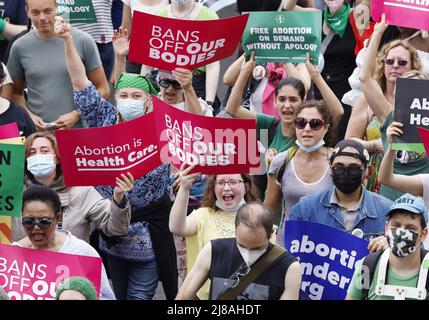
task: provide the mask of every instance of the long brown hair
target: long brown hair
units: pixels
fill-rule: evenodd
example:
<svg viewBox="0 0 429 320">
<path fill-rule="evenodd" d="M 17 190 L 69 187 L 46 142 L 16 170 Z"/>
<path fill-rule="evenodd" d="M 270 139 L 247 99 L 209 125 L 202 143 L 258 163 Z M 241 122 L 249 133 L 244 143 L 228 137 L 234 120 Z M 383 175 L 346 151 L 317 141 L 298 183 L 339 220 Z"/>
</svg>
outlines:
<svg viewBox="0 0 429 320">
<path fill-rule="evenodd" d="M 210 175 L 208 178 L 208 184 L 205 190 L 204 197 L 202 201 L 202 207 L 208 207 L 216 211 L 216 207 L 215 203 L 216 201 L 215 188 L 215 184 L 217 175 Z M 259 200 L 257 188 L 254 182 L 253 177 L 247 174 L 240 174 L 243 180 L 245 185 L 246 191 L 244 198 L 246 202 L 255 201 Z"/>
</svg>

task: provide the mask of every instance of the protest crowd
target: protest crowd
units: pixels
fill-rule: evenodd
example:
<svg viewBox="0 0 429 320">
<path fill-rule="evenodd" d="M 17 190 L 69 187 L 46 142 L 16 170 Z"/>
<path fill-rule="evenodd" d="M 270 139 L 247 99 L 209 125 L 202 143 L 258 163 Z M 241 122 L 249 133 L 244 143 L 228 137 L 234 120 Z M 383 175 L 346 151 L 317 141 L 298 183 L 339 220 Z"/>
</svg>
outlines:
<svg viewBox="0 0 429 320">
<path fill-rule="evenodd" d="M 428 229 L 429 181 L 429 7 L 424 1 L 376 0 L 236 0 L 229 15 L 220 17 L 219 1 L 177 0 L 91 0 L 73 1 L 51 0 L 6 0 L 0 2 L 0 256 L 0 300 L 151 300 L 160 294 L 166 300 L 429 300 L 429 244 Z"/>
</svg>

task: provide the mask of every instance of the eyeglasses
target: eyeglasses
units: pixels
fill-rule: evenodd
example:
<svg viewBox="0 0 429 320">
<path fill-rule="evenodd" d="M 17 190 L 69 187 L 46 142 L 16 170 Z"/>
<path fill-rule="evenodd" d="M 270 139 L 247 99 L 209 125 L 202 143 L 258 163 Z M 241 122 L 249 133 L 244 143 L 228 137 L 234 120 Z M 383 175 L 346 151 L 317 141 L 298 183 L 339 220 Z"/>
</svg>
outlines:
<svg viewBox="0 0 429 320">
<path fill-rule="evenodd" d="M 408 61 L 403 59 L 396 59 L 388 58 L 390 59 L 385 59 L 384 61 L 386 65 L 390 65 L 388 66 L 394 65 L 395 61 L 397 60 L 399 66 L 403 67 L 407 65 L 408 63 Z"/>
<path fill-rule="evenodd" d="M 241 278 L 246 275 L 250 272 L 250 267 L 245 263 L 244 263 L 239 266 L 239 267 L 230 277 L 229 279 L 231 280 L 231 288 L 235 288 L 239 283 Z"/>
<path fill-rule="evenodd" d="M 301 117 L 297 117 L 295 120 L 295 126 L 296 128 L 301 130 L 305 128 L 307 124 L 309 124 L 311 129 L 316 131 L 321 129 L 324 125 L 324 121 L 323 120 L 314 118 L 309 120 L 306 119 Z"/>
<path fill-rule="evenodd" d="M 350 164 L 349 166 L 345 166 L 341 164 L 337 164 L 333 167 L 332 171 L 338 174 L 343 174 L 347 172 L 347 173 L 351 175 L 354 174 L 361 174 L 363 170 L 362 167 L 362 166 L 355 164 Z"/>
<path fill-rule="evenodd" d="M 242 180 L 231 180 L 227 181 L 223 180 L 216 180 L 216 186 L 223 188 L 227 183 L 231 188 L 235 188 L 239 186 L 239 184 L 245 182 Z"/>
<path fill-rule="evenodd" d="M 22 224 L 26 229 L 31 230 L 35 227 L 36 224 L 41 229 L 45 230 L 50 227 L 53 222 L 53 219 L 44 217 L 45 218 L 35 218 L 27 217 L 22 219 Z"/>
<path fill-rule="evenodd" d="M 159 81 L 159 85 L 164 88 L 168 88 L 171 84 L 172 85 L 174 89 L 178 90 L 182 89 L 182 88 L 179 82 L 175 80 L 166 79 L 162 79 Z"/>
</svg>

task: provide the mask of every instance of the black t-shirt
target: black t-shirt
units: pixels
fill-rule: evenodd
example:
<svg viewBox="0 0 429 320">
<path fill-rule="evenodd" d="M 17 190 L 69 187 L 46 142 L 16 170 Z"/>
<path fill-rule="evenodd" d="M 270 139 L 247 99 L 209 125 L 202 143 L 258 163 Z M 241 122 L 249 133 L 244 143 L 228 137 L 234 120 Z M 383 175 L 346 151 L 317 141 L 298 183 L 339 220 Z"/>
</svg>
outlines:
<svg viewBox="0 0 429 320">
<path fill-rule="evenodd" d="M 23 133 L 20 135 L 27 137 L 36 131 L 36 128 L 29 115 L 26 110 L 22 107 L 18 105 L 13 102 L 10 102 L 10 106 L 4 113 L 0 114 L 0 125 L 4 125 L 9 123 L 16 122 L 18 126 L 18 129 Z"/>
<path fill-rule="evenodd" d="M 0 17 L 6 20 L 10 23 L 17 25 L 27 25 L 28 21 L 27 15 L 25 11 L 25 0 L 5 0 L 0 2 Z M 6 40 L 0 40 L 0 60 L 3 61 L 4 54 L 8 45 L 8 41 Z"/>
<path fill-rule="evenodd" d="M 262 11 L 277 11 L 281 4 L 282 0 L 237 0 L 237 6 L 238 10 L 241 14 L 243 12 Z"/>
</svg>

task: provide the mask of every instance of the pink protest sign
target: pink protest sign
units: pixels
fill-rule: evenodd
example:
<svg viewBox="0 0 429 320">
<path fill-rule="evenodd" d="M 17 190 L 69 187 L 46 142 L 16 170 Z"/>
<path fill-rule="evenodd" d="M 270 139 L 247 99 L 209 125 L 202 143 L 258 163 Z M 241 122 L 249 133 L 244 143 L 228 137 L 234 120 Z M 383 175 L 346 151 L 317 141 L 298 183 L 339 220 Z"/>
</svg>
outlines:
<svg viewBox="0 0 429 320">
<path fill-rule="evenodd" d="M 155 118 L 160 136 L 160 142 L 161 158 L 163 162 L 169 162 L 174 164 L 178 167 L 184 162 L 190 165 L 196 165 L 195 171 L 208 174 L 247 173 L 259 167 L 259 162 L 257 144 L 256 121 L 205 117 L 188 113 L 172 107 L 157 98 L 154 102 L 154 108 L 158 114 Z"/>
<path fill-rule="evenodd" d="M 0 244 L 0 285 L 12 300 L 54 300 L 57 289 L 60 283 L 66 279 L 73 276 L 81 276 L 86 278 L 92 282 L 96 289 L 98 297 L 100 293 L 101 275 L 101 258 L 75 255 L 42 250 L 38 250 L 23 248 L 16 246 Z"/>
<path fill-rule="evenodd" d="M 61 159 L 61 166 L 66 186 L 84 186 L 115 185 L 115 178 L 128 171 L 137 179 L 163 163 L 170 163 L 178 167 L 184 162 L 199 165 L 195 170 L 208 174 L 237 173 L 249 173 L 254 168 L 259 168 L 259 161 L 257 145 L 256 120 L 225 119 L 200 116 L 185 112 L 167 104 L 153 96 L 154 111 L 144 116 L 113 126 L 98 128 L 63 130 L 56 131 Z"/>
<path fill-rule="evenodd" d="M 425 30 L 429 30 L 429 1 L 409 0 L 371 0 L 371 13 L 374 20 L 378 22 L 381 20 L 381 16 L 383 12 L 386 14 L 386 24 Z"/>
<path fill-rule="evenodd" d="M 129 60 L 135 62 L 165 70 L 172 70 L 177 67 L 192 70 L 229 56 L 233 54 L 239 43 L 248 19 L 248 14 L 225 19 L 213 20 L 186 20 L 167 18 L 148 14 L 141 12 L 135 11 L 133 16 L 132 31 L 130 41 Z"/>
<path fill-rule="evenodd" d="M 6 139 L 18 137 L 20 136 L 19 130 L 16 122 L 15 122 L 0 126 L 0 140 L 2 139 Z"/>
<path fill-rule="evenodd" d="M 115 185 L 115 177 L 120 177 L 121 173 L 131 172 L 135 178 L 140 177 L 160 165 L 159 153 L 156 136 L 156 129 L 154 123 L 154 112 L 145 116 L 113 126 L 75 130 L 57 130 L 56 132 L 61 158 L 61 166 L 66 186 Z"/>
</svg>

